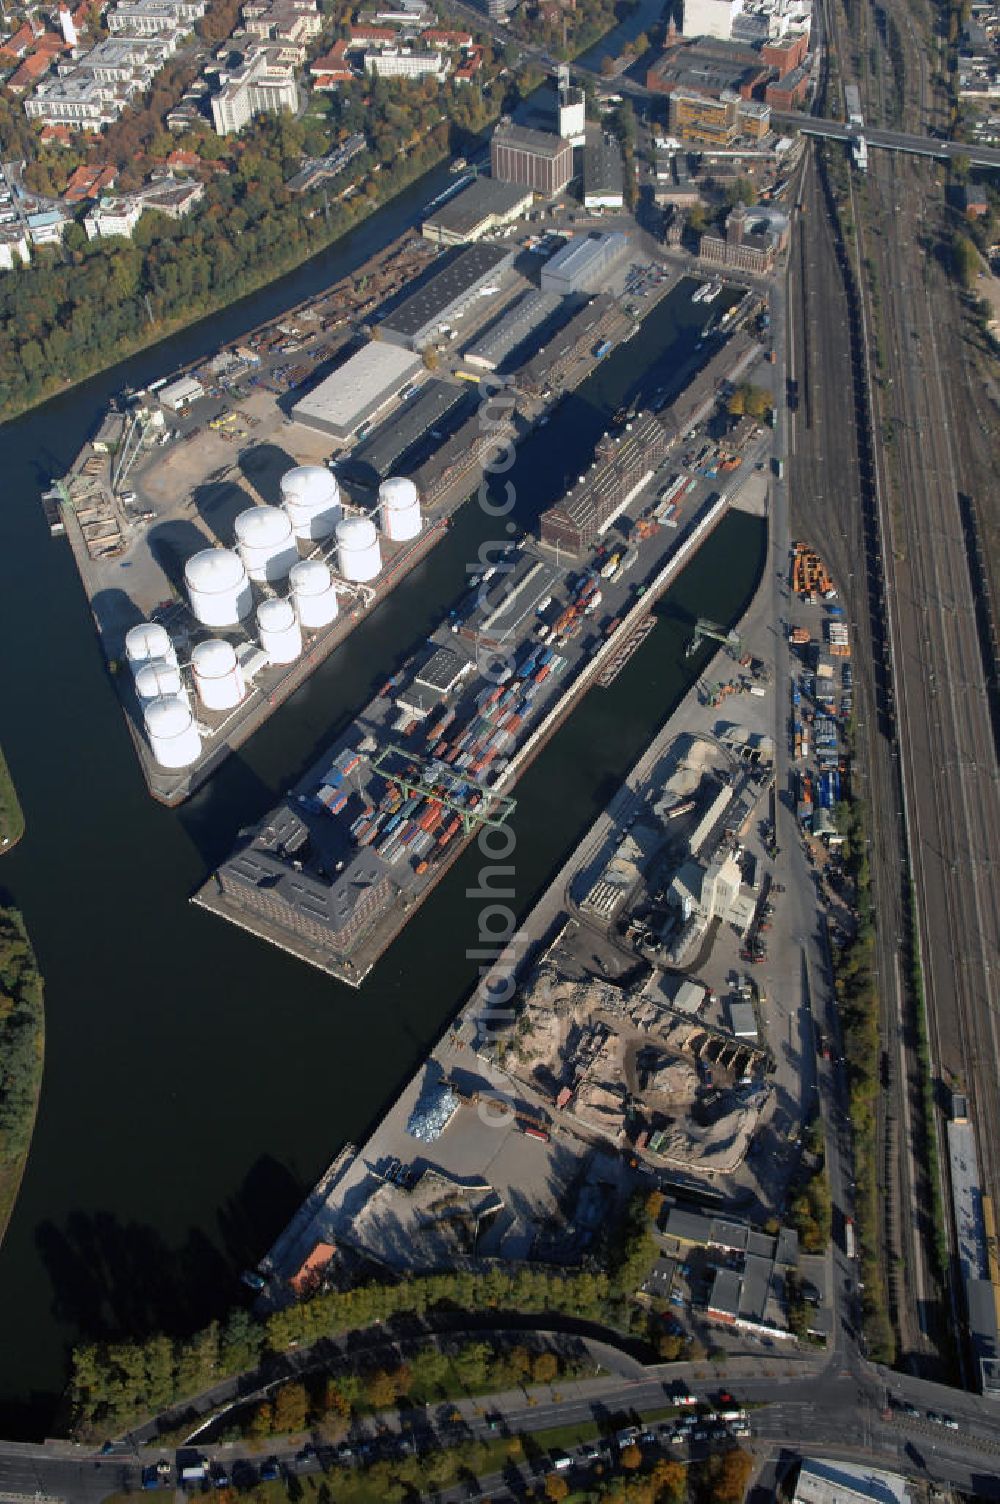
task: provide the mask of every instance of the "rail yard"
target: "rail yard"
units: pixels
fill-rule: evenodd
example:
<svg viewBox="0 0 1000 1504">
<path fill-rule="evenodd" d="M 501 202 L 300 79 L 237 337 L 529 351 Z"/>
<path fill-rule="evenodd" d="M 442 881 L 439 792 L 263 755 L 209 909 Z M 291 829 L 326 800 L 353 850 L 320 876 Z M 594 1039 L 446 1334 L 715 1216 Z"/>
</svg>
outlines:
<svg viewBox="0 0 1000 1504">
<path fill-rule="evenodd" d="M 994 484 L 994 461 L 986 451 L 989 425 L 959 332 L 962 317 L 953 287 L 924 246 L 928 202 L 940 198 L 927 167 L 876 153 L 866 181 L 847 184 L 847 207 L 857 230 L 857 256 L 827 217 L 834 204 L 829 165 L 806 180 L 800 254 L 792 261 L 796 369 L 802 393 L 792 468 L 801 515 L 840 571 L 860 650 L 855 654 L 859 762 L 868 782 L 886 1092 L 880 1111 L 880 1180 L 887 1189 L 878 1255 L 891 1281 L 891 1309 L 901 1357 L 934 1374 L 956 1363 L 971 1388 L 993 1388 L 996 1327 L 994 1300 L 971 1302 L 962 1277 L 941 1268 L 934 1242 L 945 1228 L 958 1272 L 962 1189 L 943 1155 L 950 1088 L 967 1101 L 984 1207 L 995 1202 L 998 1187 L 994 1129 L 1000 1113 L 991 982 L 1000 935 L 992 854 L 1000 813 L 989 687 L 994 671 L 983 650 L 984 572 L 976 563 L 977 516 Z M 896 50 L 889 56 L 885 18 L 866 5 L 849 28 L 839 5 L 825 7 L 832 52 L 860 84 L 862 105 L 878 120 L 894 116 L 909 130 L 936 126 L 945 112 L 911 13 L 888 7 Z M 914 962 L 922 966 L 930 1041 L 929 1066 L 918 1050 L 921 1000 L 912 983 Z M 979 1277 L 990 1283 L 993 1269 L 980 1259 Z M 957 1352 L 951 1342 L 957 1319 L 961 1336 Z"/>
</svg>

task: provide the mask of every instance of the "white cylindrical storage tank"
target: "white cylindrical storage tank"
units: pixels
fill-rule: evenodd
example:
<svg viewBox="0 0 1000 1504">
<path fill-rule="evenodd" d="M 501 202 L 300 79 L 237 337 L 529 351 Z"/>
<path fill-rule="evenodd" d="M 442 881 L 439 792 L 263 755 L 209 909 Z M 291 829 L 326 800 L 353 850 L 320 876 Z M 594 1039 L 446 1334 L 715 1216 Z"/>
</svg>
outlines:
<svg viewBox="0 0 1000 1504">
<path fill-rule="evenodd" d="M 208 639 L 196 645 L 191 653 L 191 666 L 199 698 L 206 708 L 215 711 L 231 710 L 241 702 L 245 694 L 245 679 L 235 651 L 231 644 L 221 639 Z"/>
<path fill-rule="evenodd" d="M 421 517 L 419 495 L 416 487 L 410 479 L 395 476 L 384 481 L 379 488 L 379 500 L 382 528 L 388 538 L 394 541 L 408 541 L 418 536 L 421 530 Z"/>
<path fill-rule="evenodd" d="M 302 640 L 301 629 L 291 602 L 284 599 L 272 599 L 262 603 L 257 609 L 257 618 L 261 648 L 267 653 L 272 664 L 287 664 L 292 662 L 302 653 Z"/>
<path fill-rule="evenodd" d="M 166 629 L 159 624 L 143 622 L 131 628 L 126 635 L 125 642 L 126 656 L 134 675 L 145 663 L 164 660 L 176 666 L 176 654 Z"/>
<path fill-rule="evenodd" d="M 238 554 L 230 550 L 206 549 L 191 557 L 185 566 L 185 581 L 193 613 L 200 623 L 208 627 L 234 626 L 253 609 L 252 594 L 245 567 Z"/>
<path fill-rule="evenodd" d="M 333 532 L 342 515 L 339 486 L 336 479 L 328 469 L 318 466 L 298 466 L 287 472 L 282 478 L 280 484 L 282 503 L 290 521 L 296 538 L 313 541 L 328 538 Z"/>
<path fill-rule="evenodd" d="M 164 696 L 176 696 L 187 698 L 180 672 L 177 666 L 166 659 L 156 659 L 144 664 L 137 669 L 135 676 L 135 687 L 140 700 L 147 701 Z"/>
<path fill-rule="evenodd" d="M 281 508 L 258 505 L 238 515 L 234 527 L 238 549 L 250 579 L 260 583 L 282 580 L 299 557 L 289 517 Z"/>
<path fill-rule="evenodd" d="M 315 630 L 325 627 L 334 621 L 338 614 L 338 600 L 328 565 L 317 559 L 299 561 L 288 574 L 292 601 L 300 626 L 307 630 Z"/>
<path fill-rule="evenodd" d="M 189 766 L 197 760 L 201 751 L 201 737 L 187 701 L 176 696 L 163 696 L 149 702 L 144 708 L 144 720 L 151 749 L 157 763 L 163 768 L 178 769 Z"/>
<path fill-rule="evenodd" d="M 343 520 L 336 526 L 336 538 L 339 569 L 344 578 L 353 582 L 366 582 L 375 578 L 381 570 L 381 555 L 377 531 L 374 524 L 368 518 L 352 517 Z"/>
</svg>

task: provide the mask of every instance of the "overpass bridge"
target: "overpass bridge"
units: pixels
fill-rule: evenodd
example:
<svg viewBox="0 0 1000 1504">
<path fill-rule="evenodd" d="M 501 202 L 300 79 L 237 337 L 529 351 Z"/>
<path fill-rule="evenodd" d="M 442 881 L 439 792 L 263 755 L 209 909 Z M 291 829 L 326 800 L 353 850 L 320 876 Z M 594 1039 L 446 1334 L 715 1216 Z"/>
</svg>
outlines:
<svg viewBox="0 0 1000 1504">
<path fill-rule="evenodd" d="M 792 113 L 772 112 L 772 125 L 788 132 L 797 131 L 804 135 L 850 143 L 863 136 L 869 148 L 876 148 L 946 161 L 962 158 L 977 167 L 1000 168 L 1000 149 L 978 145 L 940 139 L 923 134 L 899 132 L 875 126 L 853 126 L 844 122 Z"/>
</svg>

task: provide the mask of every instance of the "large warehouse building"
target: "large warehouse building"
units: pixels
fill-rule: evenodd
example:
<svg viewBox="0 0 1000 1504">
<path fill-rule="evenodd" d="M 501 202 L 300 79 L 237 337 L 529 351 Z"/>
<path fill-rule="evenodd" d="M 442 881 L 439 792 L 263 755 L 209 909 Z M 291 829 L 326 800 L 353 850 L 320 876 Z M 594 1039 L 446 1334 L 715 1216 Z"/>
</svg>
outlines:
<svg viewBox="0 0 1000 1504">
<path fill-rule="evenodd" d="M 569 142 L 558 136 L 516 125 L 507 120 L 496 126 L 491 142 L 491 169 L 493 177 L 502 182 L 521 185 L 547 197 L 553 197 L 564 189 L 573 175 L 573 149 Z"/>
<path fill-rule="evenodd" d="M 721 40 L 729 40 L 732 35 L 734 19 L 743 11 L 743 0 L 683 0 L 683 33 L 685 37 L 709 36 Z"/>
<path fill-rule="evenodd" d="M 413 451 L 426 448 L 426 441 L 435 444 L 430 434 L 462 404 L 470 401 L 468 388 L 457 382 L 431 379 L 409 400 L 397 407 L 389 418 L 353 449 L 348 464 L 348 477 L 372 484 L 394 474 L 410 474 L 414 461 Z"/>
<path fill-rule="evenodd" d="M 593 545 L 621 512 L 635 493 L 649 481 L 669 449 L 670 437 L 659 420 L 648 412 L 636 420 L 630 432 L 608 439 L 598 450 L 598 460 L 587 475 L 566 493 L 559 503 L 541 515 L 540 534 L 542 543 L 566 553 L 578 555 Z"/>
<path fill-rule="evenodd" d="M 587 209 L 606 209 L 621 210 L 624 206 L 624 168 L 621 149 L 617 141 L 610 137 L 603 136 L 586 145 L 584 153 L 584 204 Z"/>
<path fill-rule="evenodd" d="M 465 360 L 471 365 L 494 371 L 522 344 L 555 314 L 562 305 L 562 298 L 557 294 L 533 290 L 521 298 L 502 320 L 478 338 L 464 353 Z"/>
<path fill-rule="evenodd" d="M 423 369 L 420 357 L 408 350 L 383 342 L 372 342 L 365 346 L 293 406 L 292 415 L 296 422 L 321 431 L 342 442 L 347 440 L 372 420 Z"/>
<path fill-rule="evenodd" d="M 463 316 L 489 286 L 494 285 L 513 262 L 515 252 L 506 246 L 485 242 L 469 246 L 457 255 L 382 320 L 379 326 L 384 341 L 418 352 Z"/>
<path fill-rule="evenodd" d="M 607 234 L 598 234 L 570 239 L 543 267 L 540 279 L 542 290 L 563 295 L 598 292 L 604 288 L 611 273 L 631 251 L 629 237 L 618 231 Z"/>
<path fill-rule="evenodd" d="M 533 195 L 531 188 L 479 176 L 473 183 L 439 207 L 422 224 L 422 236 L 435 244 L 458 245 L 476 241 L 500 227 L 512 223 L 531 206 Z"/>
</svg>

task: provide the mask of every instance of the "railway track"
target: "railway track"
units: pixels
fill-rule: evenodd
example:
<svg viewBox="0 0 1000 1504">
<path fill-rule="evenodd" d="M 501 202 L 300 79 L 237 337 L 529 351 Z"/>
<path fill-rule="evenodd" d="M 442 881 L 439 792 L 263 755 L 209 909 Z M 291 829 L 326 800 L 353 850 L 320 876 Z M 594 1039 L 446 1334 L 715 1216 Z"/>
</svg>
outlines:
<svg viewBox="0 0 1000 1504">
<path fill-rule="evenodd" d="M 964 375 L 961 360 L 942 365 L 942 349 L 954 344 L 947 312 L 938 327 L 942 305 L 958 318 L 955 296 L 921 248 L 927 227 L 928 169 L 876 153 L 867 194 L 875 234 L 855 212 L 861 259 L 871 257 L 883 307 L 885 378 L 877 404 L 880 420 L 891 427 L 885 558 L 890 609 L 894 615 L 903 785 L 934 1057 L 945 1075 L 966 1088 L 973 1102 L 984 1187 L 996 1195 L 1000 1158 L 991 1130 L 1000 1119 L 996 1021 L 991 998 L 991 959 L 1000 954 L 1000 915 L 991 855 L 1000 826 L 1000 789 L 980 647 L 960 491 L 976 484 L 974 457 L 983 435 L 974 431 L 962 380 L 944 381 L 945 369 Z M 900 43 L 896 69 L 904 128 L 923 129 L 935 122 L 939 104 L 911 11 L 892 0 L 887 10 Z M 877 67 L 858 80 L 869 112 L 885 109 L 884 77 Z M 907 1076 L 909 1109 L 921 1110 L 916 1075 Z"/>
<path fill-rule="evenodd" d="M 891 1314 L 902 1354 L 923 1371 L 934 1367 L 931 1312 L 937 1294 L 928 1250 L 934 1231 L 925 1218 L 930 1199 L 927 1168 L 913 1151 L 925 1116 L 915 1024 L 900 972 L 909 944 L 908 850 L 893 680 L 894 639 L 884 572 L 893 547 L 881 497 L 877 451 L 882 439 L 879 414 L 870 400 L 869 330 L 854 328 L 856 386 L 863 410 L 858 415 L 863 470 L 858 498 L 868 569 L 870 634 L 859 637 L 860 661 L 871 664 L 873 672 L 858 705 L 871 707 L 858 736 L 858 774 L 864 778 L 875 831 L 871 860 L 883 1038 L 882 1080 L 885 1093 L 878 1105 L 879 1167 L 890 1194 L 885 1198 L 881 1235 Z M 869 117 L 886 121 L 890 115 L 885 78 L 892 76 L 892 115 L 899 119 L 915 111 L 922 122 L 927 114 L 929 80 L 923 66 L 907 67 L 901 41 L 888 68 L 878 54 L 900 40 L 895 21 L 882 7 L 867 0 L 827 0 L 824 16 L 828 38 L 846 81 L 853 68 Z M 852 619 L 861 622 L 864 602 L 852 600 Z M 870 431 L 873 453 L 864 455 L 865 438 Z M 866 327 L 871 315 L 851 311 Z M 916 41 L 911 19 L 906 36 Z M 826 334 L 834 321 L 826 316 Z M 852 274 L 840 268 L 849 284 Z"/>
<path fill-rule="evenodd" d="M 884 1091 L 878 1102 L 878 1136 L 883 1148 L 875 1167 L 879 1186 L 891 1184 L 900 1173 L 895 1164 L 901 1137 L 898 1125 L 907 1121 L 895 1029 L 901 1012 L 898 959 L 899 939 L 904 923 L 904 844 L 899 812 L 898 770 L 894 758 L 890 684 L 886 675 L 886 628 L 867 416 L 856 395 L 864 383 L 859 327 L 854 331 L 840 263 L 819 180 L 813 173 L 803 187 L 809 233 L 800 237 L 795 271 L 797 348 L 794 363 L 801 395 L 793 469 L 796 523 L 817 544 L 833 571 L 851 620 L 857 728 L 854 787 L 878 818 L 877 832 L 869 852 L 876 926 L 877 965 L 885 1010 L 882 1078 Z M 900 1269 L 921 1270 L 920 1251 L 914 1244 L 908 1209 L 921 1202 L 920 1187 L 909 1187 L 905 1196 L 879 1197 L 882 1261 L 886 1270 L 890 1315 L 907 1352 L 923 1346 L 919 1322 L 910 1331 L 904 1300 L 894 1277 Z M 823 340 L 809 339 L 809 330 L 823 329 Z"/>
</svg>

